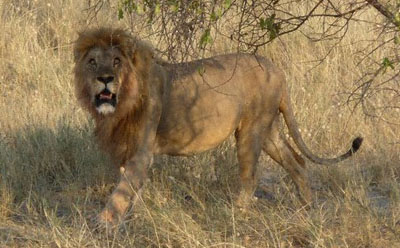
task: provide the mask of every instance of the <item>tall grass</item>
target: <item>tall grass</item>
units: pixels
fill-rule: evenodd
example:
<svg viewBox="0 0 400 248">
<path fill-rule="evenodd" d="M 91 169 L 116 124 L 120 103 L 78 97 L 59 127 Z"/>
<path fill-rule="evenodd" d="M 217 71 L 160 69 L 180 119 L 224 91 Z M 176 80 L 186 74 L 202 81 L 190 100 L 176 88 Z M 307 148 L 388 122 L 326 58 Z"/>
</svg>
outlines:
<svg viewBox="0 0 400 248">
<path fill-rule="evenodd" d="M 366 25 L 353 26 L 339 47 L 334 49 L 323 63 L 317 66 L 314 61 L 328 52 L 330 43 L 312 43 L 297 33 L 277 40 L 261 52 L 285 71 L 296 115 L 304 138 L 314 152 L 324 156 L 333 156 L 347 148 L 352 137 L 362 135 L 366 141 L 356 156 L 336 166 L 324 167 L 308 163 L 316 203 L 309 209 L 304 209 L 298 201 L 293 184 L 284 171 L 265 155 L 261 157 L 258 171 L 260 188 L 256 193 L 260 196 L 246 212 L 233 206 L 238 176 L 236 155 L 233 141 L 227 141 L 216 150 L 189 158 L 158 157 L 149 172 L 151 181 L 146 185 L 142 198 L 119 231 L 109 235 L 99 232 L 93 227 L 95 215 L 101 210 L 118 177 L 107 157 L 98 150 L 92 136 L 93 124 L 76 102 L 72 85 L 72 46 L 77 31 L 87 26 L 116 25 L 124 28 L 129 24 L 117 20 L 114 9 L 108 5 L 89 25 L 84 2 L 75 0 L 37 1 L 21 0 L 17 1 L 5 0 L 0 5 L 2 34 L 0 38 L 0 107 L 3 111 L 0 116 L 0 246 L 9 247 L 400 247 L 400 242 L 399 127 L 365 117 L 359 109 L 354 110 L 345 104 L 347 92 L 353 89 L 352 83 L 366 68 L 355 64 L 352 52 L 364 45 L 361 41 L 373 37 Z M 234 46 L 226 40 L 216 40 L 215 53 L 222 53 Z"/>
</svg>

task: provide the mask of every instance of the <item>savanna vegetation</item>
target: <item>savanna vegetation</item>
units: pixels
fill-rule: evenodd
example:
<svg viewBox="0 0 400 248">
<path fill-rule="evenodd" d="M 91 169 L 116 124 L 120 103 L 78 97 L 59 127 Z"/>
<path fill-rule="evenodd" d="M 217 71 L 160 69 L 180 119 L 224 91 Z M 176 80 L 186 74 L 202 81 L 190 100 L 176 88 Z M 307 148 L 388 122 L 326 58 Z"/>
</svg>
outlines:
<svg viewBox="0 0 400 248">
<path fill-rule="evenodd" d="M 377 5 L 378 1 L 253 1 L 265 5 L 251 6 L 252 1 L 222 1 L 216 5 L 201 1 L 192 1 L 206 4 L 189 9 L 178 5 L 178 1 L 143 1 L 138 6 L 132 1 L 22 0 L 1 0 L 0 5 L 0 107 L 2 111 L 0 118 L 0 247 L 400 247 L 400 124 L 398 72 L 399 68 L 398 1 L 385 1 L 385 5 Z M 233 204 L 238 188 L 238 167 L 233 138 L 215 150 L 187 158 L 158 156 L 150 170 L 150 182 L 146 184 L 141 199 L 118 230 L 108 234 L 96 228 L 95 217 L 102 209 L 118 178 L 118 174 L 108 157 L 99 150 L 93 137 L 93 122 L 77 103 L 72 82 L 73 55 L 72 48 L 78 31 L 98 26 L 109 26 L 123 28 L 152 43 L 162 58 L 175 62 L 229 52 L 246 51 L 266 56 L 285 71 L 296 116 L 306 143 L 320 156 L 331 157 L 341 153 L 358 134 L 365 139 L 359 152 L 350 159 L 330 167 L 307 163 L 315 201 L 313 205 L 306 208 L 300 202 L 293 183 L 283 169 L 265 155 L 261 157 L 258 168 L 259 186 L 251 206 L 243 212 Z M 180 25 L 192 21 L 185 31 Z"/>
</svg>

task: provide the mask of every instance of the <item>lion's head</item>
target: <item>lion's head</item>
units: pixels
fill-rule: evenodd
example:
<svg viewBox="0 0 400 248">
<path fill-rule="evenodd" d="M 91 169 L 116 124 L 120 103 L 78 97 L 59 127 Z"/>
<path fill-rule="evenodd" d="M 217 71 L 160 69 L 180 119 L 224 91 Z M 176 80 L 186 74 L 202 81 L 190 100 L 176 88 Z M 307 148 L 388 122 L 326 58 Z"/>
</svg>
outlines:
<svg viewBox="0 0 400 248">
<path fill-rule="evenodd" d="M 153 59 L 153 49 L 148 45 L 136 39 L 128 34 L 123 30 L 102 28 L 87 31 L 83 33 L 80 33 L 74 47 L 75 67 L 74 71 L 75 75 L 75 83 L 77 97 L 81 104 L 96 116 L 107 116 L 115 114 L 118 112 L 125 111 L 135 106 L 135 105 L 146 92 L 143 86 Z"/>
</svg>

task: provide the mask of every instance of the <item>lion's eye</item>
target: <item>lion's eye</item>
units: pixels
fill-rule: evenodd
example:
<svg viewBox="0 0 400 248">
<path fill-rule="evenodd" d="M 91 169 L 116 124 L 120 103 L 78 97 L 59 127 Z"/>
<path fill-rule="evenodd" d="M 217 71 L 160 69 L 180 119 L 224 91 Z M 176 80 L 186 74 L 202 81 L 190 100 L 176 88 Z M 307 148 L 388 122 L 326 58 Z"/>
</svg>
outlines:
<svg viewBox="0 0 400 248">
<path fill-rule="evenodd" d="M 119 65 L 120 65 L 121 61 L 120 58 L 116 57 L 115 59 L 114 57 L 113 66 L 116 67 Z"/>
<path fill-rule="evenodd" d="M 91 59 L 88 61 L 88 65 L 92 68 L 96 68 L 97 64 L 95 60 L 96 59 L 91 58 L 93 59 Z"/>
</svg>

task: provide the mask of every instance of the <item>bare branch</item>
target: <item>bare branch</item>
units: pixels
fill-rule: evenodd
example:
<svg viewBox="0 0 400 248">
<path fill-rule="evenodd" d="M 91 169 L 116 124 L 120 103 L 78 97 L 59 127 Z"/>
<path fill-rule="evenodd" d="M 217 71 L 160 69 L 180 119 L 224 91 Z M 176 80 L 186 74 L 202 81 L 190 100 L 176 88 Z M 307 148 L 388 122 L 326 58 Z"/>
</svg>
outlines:
<svg viewBox="0 0 400 248">
<path fill-rule="evenodd" d="M 391 12 L 380 3 L 376 0 L 365 0 L 378 11 L 384 16 L 391 22 L 396 25 L 397 25 L 395 19 L 395 18 L 392 12 Z"/>
</svg>

